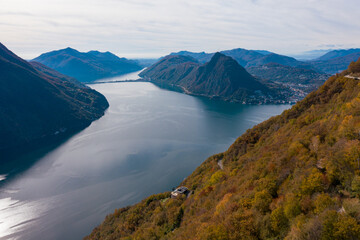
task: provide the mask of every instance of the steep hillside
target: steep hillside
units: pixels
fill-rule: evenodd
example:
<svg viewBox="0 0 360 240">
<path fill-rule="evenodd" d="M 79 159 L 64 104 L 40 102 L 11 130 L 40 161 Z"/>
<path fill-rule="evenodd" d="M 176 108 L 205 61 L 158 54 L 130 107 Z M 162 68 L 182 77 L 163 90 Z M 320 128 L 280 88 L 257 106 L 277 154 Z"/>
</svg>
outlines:
<svg viewBox="0 0 360 240">
<path fill-rule="evenodd" d="M 0 163 L 7 161 L 13 156 L 28 150 L 33 150 L 42 145 L 52 141 L 62 139 L 63 137 L 87 127 L 92 121 L 101 117 L 108 106 L 108 104 L 104 96 L 75 80 L 61 74 L 40 64 L 36 63 L 32 65 L 18 57 L 6 48 L 4 45 L 0 44 L 0 129 Z"/>
<path fill-rule="evenodd" d="M 213 98 L 217 98 L 228 101 L 251 103 L 276 103 L 281 102 L 287 99 L 282 91 L 289 93 L 276 84 L 264 84 L 253 77 L 241 66 L 233 59 L 220 53 L 216 53 L 208 63 L 201 65 L 194 59 L 188 56 L 175 55 L 171 55 L 164 58 L 157 63 L 143 71 L 140 76 L 157 84 L 164 86 L 176 87 L 179 90 L 189 94 L 204 96 Z"/>
<path fill-rule="evenodd" d="M 308 93 L 314 90 L 325 82 L 330 75 L 328 74 L 322 74 L 317 72 L 313 70 L 296 67 L 285 66 L 280 64 L 273 63 L 269 63 L 264 65 L 251 67 L 245 69 L 251 74 L 262 79 L 269 80 L 275 82 L 280 82 L 284 84 L 289 85 L 294 88 L 302 90 Z"/>
<path fill-rule="evenodd" d="M 202 164 L 188 177 L 180 185 L 188 187 L 192 192 L 187 198 L 183 195 L 175 199 L 169 198 L 170 192 L 154 195 L 133 206 L 119 209 L 105 219 L 86 239 L 220 239 L 224 240 L 241 239 L 359 239 L 360 233 L 360 115 L 360 81 L 346 76 L 351 72 L 360 72 L 360 60 L 347 71 L 331 78 L 321 87 L 281 115 L 271 118 L 249 130 L 235 141 L 233 145 L 225 152 L 211 157 Z"/>
<path fill-rule="evenodd" d="M 83 53 L 71 48 L 67 48 L 61 50 L 45 53 L 32 60 L 41 63 L 66 75 L 73 77 L 82 82 L 90 82 L 102 78 L 110 77 L 127 73 L 139 70 L 143 67 L 133 61 L 128 60 L 125 58 L 120 58 L 109 52 L 104 52 L 92 51 L 85 53 Z"/>
</svg>

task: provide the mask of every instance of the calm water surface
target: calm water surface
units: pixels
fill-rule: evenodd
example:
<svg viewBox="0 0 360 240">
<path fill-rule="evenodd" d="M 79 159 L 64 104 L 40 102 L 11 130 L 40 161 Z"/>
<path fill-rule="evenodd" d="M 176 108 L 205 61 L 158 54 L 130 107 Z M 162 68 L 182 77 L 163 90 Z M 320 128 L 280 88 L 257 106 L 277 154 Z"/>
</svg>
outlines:
<svg viewBox="0 0 360 240">
<path fill-rule="evenodd" d="M 99 224 L 107 214 L 112 213 L 114 209 L 135 203 L 152 194 L 170 190 L 178 184 L 209 156 L 226 150 L 236 138 L 247 129 L 271 116 L 279 114 L 290 105 L 271 105 L 249 106 L 208 100 L 161 89 L 150 83 L 134 82 L 111 83 L 91 85 L 106 96 L 111 105 L 104 117 L 94 122 L 86 129 L 74 136 L 63 144 L 40 159 L 32 167 L 11 179 L 5 180 L 6 175 L 0 176 L 0 180 L 7 181 L 0 189 L 0 239 L 80 239 L 91 232 L 92 228 Z"/>
</svg>

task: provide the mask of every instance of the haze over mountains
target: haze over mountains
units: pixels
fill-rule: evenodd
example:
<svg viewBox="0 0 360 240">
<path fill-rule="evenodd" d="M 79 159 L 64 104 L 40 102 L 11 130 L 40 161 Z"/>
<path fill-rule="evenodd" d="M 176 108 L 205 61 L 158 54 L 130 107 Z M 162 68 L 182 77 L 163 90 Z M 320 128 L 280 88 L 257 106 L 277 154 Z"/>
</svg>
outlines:
<svg viewBox="0 0 360 240">
<path fill-rule="evenodd" d="M 33 150 L 52 141 L 61 139 L 74 133 L 88 126 L 92 121 L 101 117 L 108 106 L 108 103 L 104 96 L 97 92 L 69 77 L 62 74 L 39 63 L 33 62 L 31 64 L 17 56 L 0 43 L 0 116 L 0 158 L 2 161 L 9 160 L 13 154 L 16 155 L 27 150 Z"/>
<path fill-rule="evenodd" d="M 33 61 L 39 62 L 63 74 L 73 77 L 82 82 L 90 82 L 98 79 L 111 77 L 143 69 L 137 62 L 129 60 L 125 58 L 120 58 L 109 52 L 90 51 L 86 53 L 83 53 L 71 48 L 63 49 L 42 54 L 38 57 L 32 60 Z"/>
</svg>

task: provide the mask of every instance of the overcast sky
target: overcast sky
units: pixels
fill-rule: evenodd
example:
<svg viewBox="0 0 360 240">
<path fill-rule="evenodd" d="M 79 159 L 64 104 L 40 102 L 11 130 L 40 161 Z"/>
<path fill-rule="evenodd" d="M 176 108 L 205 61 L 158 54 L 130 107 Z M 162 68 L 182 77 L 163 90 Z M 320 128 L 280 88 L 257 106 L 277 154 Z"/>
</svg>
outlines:
<svg viewBox="0 0 360 240">
<path fill-rule="evenodd" d="M 110 51 L 120 56 L 131 57 L 158 57 L 174 51 L 184 50 L 213 52 L 221 50 L 237 48 L 256 49 L 264 49 L 283 54 L 291 54 L 314 49 L 345 48 L 360 47 L 360 0 L 0 0 L 0 41 L 13 51 L 22 57 L 28 59 L 35 57 L 44 52 L 64 48 L 69 46 L 82 51 L 96 50 L 105 51 Z"/>
</svg>

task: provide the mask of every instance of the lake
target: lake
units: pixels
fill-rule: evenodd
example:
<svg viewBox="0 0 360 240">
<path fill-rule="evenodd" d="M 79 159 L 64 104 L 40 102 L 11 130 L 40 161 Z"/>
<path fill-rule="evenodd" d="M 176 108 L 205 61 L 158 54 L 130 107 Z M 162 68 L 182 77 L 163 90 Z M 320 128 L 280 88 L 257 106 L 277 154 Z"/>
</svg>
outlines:
<svg viewBox="0 0 360 240">
<path fill-rule="evenodd" d="M 170 190 L 177 185 L 209 156 L 226 150 L 238 136 L 254 125 L 289 108 L 291 105 L 245 105 L 222 102 L 187 95 L 162 89 L 150 83 L 140 82 L 126 82 L 122 83 L 107 83 L 90 85 L 95 89 L 105 95 L 111 105 L 104 116 L 35 162 L 31 167 L 12 178 L 6 180 L 6 175 L 0 176 L 3 183 L 0 189 L 0 239 L 80 239 L 91 232 L 94 227 L 101 223 L 105 216 L 118 208 L 135 203 L 152 194 Z"/>
</svg>

